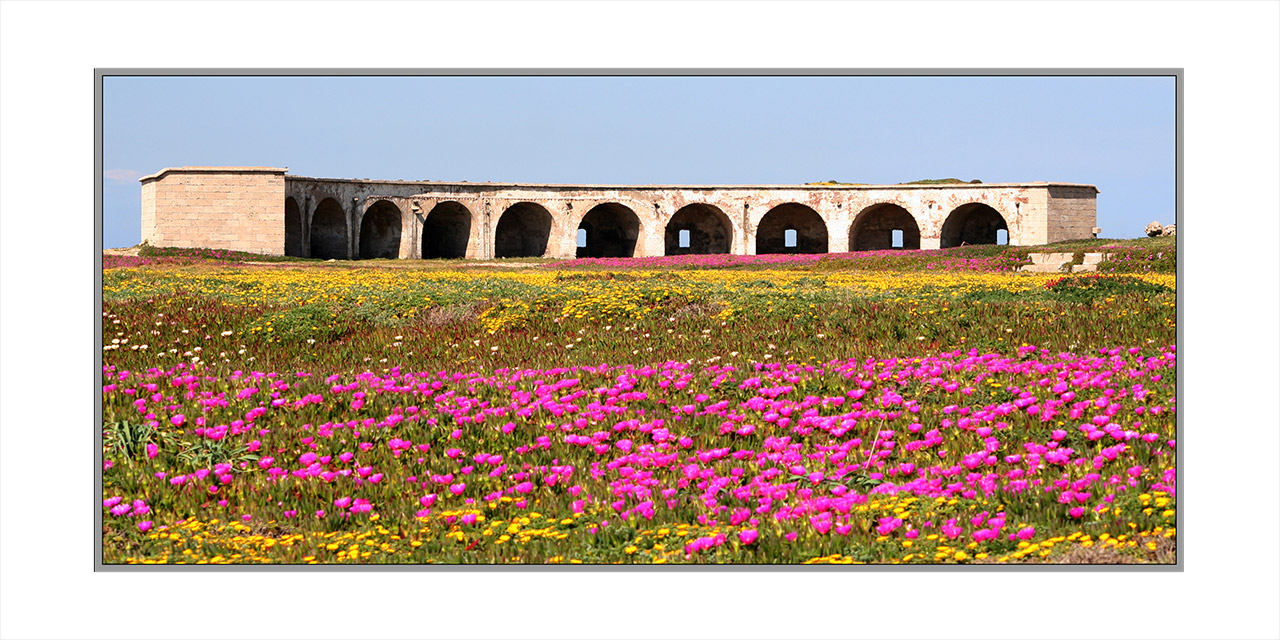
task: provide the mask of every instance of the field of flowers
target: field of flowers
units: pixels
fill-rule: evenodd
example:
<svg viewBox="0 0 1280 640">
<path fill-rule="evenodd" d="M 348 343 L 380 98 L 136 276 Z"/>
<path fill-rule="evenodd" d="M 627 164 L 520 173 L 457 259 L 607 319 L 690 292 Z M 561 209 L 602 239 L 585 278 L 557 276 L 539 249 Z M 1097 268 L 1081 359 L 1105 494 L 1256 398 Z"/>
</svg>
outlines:
<svg viewBox="0 0 1280 640">
<path fill-rule="evenodd" d="M 235 256 L 158 255 L 103 264 L 103 561 L 107 563 L 762 563 L 1171 563 L 1176 561 L 1176 309 L 1172 254 L 1128 260 L 1124 275 L 1056 276 L 1016 273 L 1018 258 L 985 248 L 987 257 L 952 253 L 735 258 L 716 266 L 693 258 L 533 263 L 503 269 L 448 262 L 245 264 Z"/>
</svg>

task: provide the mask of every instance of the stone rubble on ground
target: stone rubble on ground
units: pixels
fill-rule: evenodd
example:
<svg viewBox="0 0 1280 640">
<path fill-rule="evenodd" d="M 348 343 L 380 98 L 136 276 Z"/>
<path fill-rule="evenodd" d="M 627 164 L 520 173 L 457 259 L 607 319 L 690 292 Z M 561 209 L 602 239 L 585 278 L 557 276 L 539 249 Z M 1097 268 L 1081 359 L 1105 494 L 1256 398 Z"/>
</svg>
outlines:
<svg viewBox="0 0 1280 640">
<path fill-rule="evenodd" d="M 1074 253 L 1029 253 L 1032 264 L 1021 266 L 1019 271 L 1037 273 L 1068 273 L 1095 272 L 1099 263 L 1109 258 L 1111 254 L 1103 253 L 1085 253 L 1081 264 L 1073 266 Z"/>
</svg>

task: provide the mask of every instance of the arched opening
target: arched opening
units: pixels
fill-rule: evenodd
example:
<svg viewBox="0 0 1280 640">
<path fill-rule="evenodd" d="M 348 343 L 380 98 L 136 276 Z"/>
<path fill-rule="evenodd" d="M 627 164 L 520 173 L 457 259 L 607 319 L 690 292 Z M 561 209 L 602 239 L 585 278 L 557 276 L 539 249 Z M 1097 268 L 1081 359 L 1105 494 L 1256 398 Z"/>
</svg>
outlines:
<svg viewBox="0 0 1280 640">
<path fill-rule="evenodd" d="M 401 210 L 393 203 L 386 200 L 379 200 L 366 211 L 361 222 L 358 254 L 360 259 L 394 259 L 399 257 L 401 237 Z"/>
<path fill-rule="evenodd" d="M 295 198 L 287 197 L 285 203 L 285 237 L 284 256 L 304 257 L 303 230 L 303 223 L 301 210 Z"/>
<path fill-rule="evenodd" d="M 640 230 L 639 217 L 628 207 L 615 203 L 604 203 L 596 206 L 589 210 L 579 225 L 579 237 L 583 240 L 577 248 L 576 257 L 633 257 Z"/>
<path fill-rule="evenodd" d="M 312 258 L 325 259 L 348 259 L 348 239 L 346 216 L 339 203 L 330 197 L 321 201 L 312 217 L 310 237 L 310 253 Z"/>
<path fill-rule="evenodd" d="M 756 254 L 824 253 L 828 251 L 828 235 L 826 225 L 819 214 L 807 206 L 795 203 L 786 203 L 773 208 L 761 219 L 756 232 Z"/>
<path fill-rule="evenodd" d="M 452 259 L 465 258 L 471 235 L 472 216 L 469 210 L 460 203 L 451 201 L 438 203 L 425 218 L 422 235 L 422 259 Z"/>
<path fill-rule="evenodd" d="M 883 203 L 869 206 L 857 215 L 850 229 L 849 247 L 851 251 L 862 251 L 892 249 L 920 250 L 920 229 L 913 216 L 901 206 L 889 203 Z"/>
<path fill-rule="evenodd" d="M 940 247 L 946 248 L 964 245 L 987 244 L 997 244 L 999 230 L 1009 231 L 1006 222 L 999 212 L 990 206 L 982 203 L 969 203 L 956 208 L 948 217 L 941 228 Z"/>
<path fill-rule="evenodd" d="M 727 216 L 717 208 L 706 204 L 697 203 L 687 205 L 676 212 L 665 227 L 665 255 L 708 254 L 717 254 L 730 253 L 732 249 L 732 226 Z"/>
<path fill-rule="evenodd" d="M 550 213 L 543 207 L 534 203 L 522 202 L 511 206 L 503 213 L 496 227 L 494 246 L 496 258 L 515 257 L 540 257 L 545 255 L 549 241 L 552 219 Z"/>
</svg>

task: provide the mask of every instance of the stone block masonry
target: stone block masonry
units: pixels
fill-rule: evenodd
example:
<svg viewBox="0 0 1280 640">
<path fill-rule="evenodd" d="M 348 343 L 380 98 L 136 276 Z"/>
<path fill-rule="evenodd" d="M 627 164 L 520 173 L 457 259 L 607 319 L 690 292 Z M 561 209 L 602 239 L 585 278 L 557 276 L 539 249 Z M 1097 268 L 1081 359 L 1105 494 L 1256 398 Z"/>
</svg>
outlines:
<svg viewBox="0 0 1280 640">
<path fill-rule="evenodd" d="M 286 168 L 256 167 L 183 167 L 169 168 L 142 178 L 142 240 L 153 246 L 226 249 L 272 255 L 282 254 L 285 240 L 285 222 L 284 209 Z"/>
<path fill-rule="evenodd" d="M 287 176 L 286 169 L 265 167 L 184 167 L 167 169 L 141 179 L 143 239 L 155 246 L 202 247 L 327 259 L 395 258 L 618 257 L 719 253 L 817 253 L 891 249 L 933 249 L 975 244 L 1030 245 L 1092 237 L 1096 221 L 1096 186 L 1045 182 L 996 184 L 842 185 L 576 185 L 327 179 Z"/>
</svg>

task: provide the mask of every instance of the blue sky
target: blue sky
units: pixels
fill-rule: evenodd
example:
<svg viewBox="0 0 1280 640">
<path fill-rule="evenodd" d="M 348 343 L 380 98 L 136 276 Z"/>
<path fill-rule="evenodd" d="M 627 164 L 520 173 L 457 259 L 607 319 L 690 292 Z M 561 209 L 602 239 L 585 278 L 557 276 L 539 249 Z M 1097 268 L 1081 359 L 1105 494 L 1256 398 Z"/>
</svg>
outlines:
<svg viewBox="0 0 1280 640">
<path fill-rule="evenodd" d="M 310 177 L 630 184 L 787 184 L 827 180 L 889 184 L 927 178 L 957 178 L 987 182 L 1056 181 L 1090 183 L 1099 186 L 1098 217 L 1103 237 L 1139 237 L 1150 220 L 1175 221 L 1175 80 L 1171 77 L 106 77 L 103 97 L 104 247 L 132 246 L 140 241 L 140 177 L 171 165 L 288 166 L 290 174 Z"/>
</svg>

